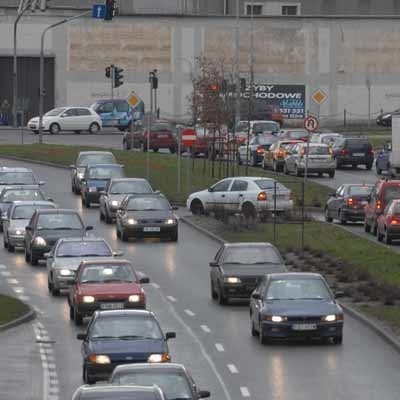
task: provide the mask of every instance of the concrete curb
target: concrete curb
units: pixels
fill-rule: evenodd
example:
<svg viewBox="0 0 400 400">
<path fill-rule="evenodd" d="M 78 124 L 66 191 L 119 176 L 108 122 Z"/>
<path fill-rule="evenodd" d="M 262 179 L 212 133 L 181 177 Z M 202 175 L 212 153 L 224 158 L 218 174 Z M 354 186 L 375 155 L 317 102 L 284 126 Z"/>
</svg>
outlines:
<svg viewBox="0 0 400 400">
<path fill-rule="evenodd" d="M 180 220 L 193 228 L 201 233 L 222 244 L 227 242 L 224 239 L 208 230 L 209 229 L 204 228 L 189 220 L 188 218 L 184 217 L 180 217 Z"/>
<path fill-rule="evenodd" d="M 20 317 L 5 324 L 0 325 L 0 332 L 1 332 L 28 322 L 36 318 L 36 313 L 30 306 L 25 303 L 23 304 L 26 304 L 29 309 L 27 313 Z"/>
<path fill-rule="evenodd" d="M 0 155 L 0 158 L 8 159 L 18 161 L 35 164 L 47 166 L 57 168 L 70 170 L 69 166 L 66 166 L 61 164 L 50 162 L 35 160 L 19 157 L 7 155 Z"/>
</svg>

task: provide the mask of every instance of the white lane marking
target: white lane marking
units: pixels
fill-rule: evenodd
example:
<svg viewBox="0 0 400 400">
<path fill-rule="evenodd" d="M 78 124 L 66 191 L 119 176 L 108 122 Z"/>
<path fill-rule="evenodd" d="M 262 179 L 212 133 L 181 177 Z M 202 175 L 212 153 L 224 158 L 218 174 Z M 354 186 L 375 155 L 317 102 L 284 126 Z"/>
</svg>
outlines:
<svg viewBox="0 0 400 400">
<path fill-rule="evenodd" d="M 28 296 L 23 295 L 19 295 L 18 297 L 21 301 L 25 301 L 26 302 L 30 301 L 30 297 Z"/>
<path fill-rule="evenodd" d="M 248 388 L 244 386 L 242 387 L 240 387 L 240 389 L 242 397 L 250 397 L 250 393 Z"/>
<path fill-rule="evenodd" d="M 196 314 L 189 309 L 185 309 L 184 312 L 189 316 L 194 317 L 195 315 Z"/>
<path fill-rule="evenodd" d="M 166 298 L 172 302 L 177 302 L 177 299 L 172 296 L 166 296 Z"/>
<path fill-rule="evenodd" d="M 43 315 L 45 313 L 43 311 L 38 308 L 38 307 L 34 305 L 33 308 L 36 312 Z"/>
<path fill-rule="evenodd" d="M 209 327 L 206 325 L 200 325 L 201 328 L 204 332 L 209 333 L 211 332 Z"/>
<path fill-rule="evenodd" d="M 21 295 L 24 291 L 24 288 L 22 287 L 14 287 L 13 290 L 15 293 L 21 293 Z"/>
<path fill-rule="evenodd" d="M 0 269 L 7 269 L 7 266 L 3 265 L 0 265 Z"/>
<path fill-rule="evenodd" d="M 157 285 L 159 284 L 152 282 L 154 283 L 151 283 L 152 286 L 157 289 L 160 289 L 160 285 Z"/>
<path fill-rule="evenodd" d="M 227 366 L 229 370 L 232 374 L 238 374 L 239 372 L 237 368 L 234 364 L 227 364 Z"/>
<path fill-rule="evenodd" d="M 11 272 L 7 271 L 0 271 L 0 274 L 3 276 L 11 276 L 12 275 Z"/>
<path fill-rule="evenodd" d="M 222 352 L 226 351 L 225 350 L 222 344 L 218 343 L 215 343 L 215 348 L 216 346 L 217 351 Z"/>
<path fill-rule="evenodd" d="M 14 278 L 8 278 L 7 281 L 9 284 L 15 285 L 19 284 L 18 280 Z"/>
</svg>

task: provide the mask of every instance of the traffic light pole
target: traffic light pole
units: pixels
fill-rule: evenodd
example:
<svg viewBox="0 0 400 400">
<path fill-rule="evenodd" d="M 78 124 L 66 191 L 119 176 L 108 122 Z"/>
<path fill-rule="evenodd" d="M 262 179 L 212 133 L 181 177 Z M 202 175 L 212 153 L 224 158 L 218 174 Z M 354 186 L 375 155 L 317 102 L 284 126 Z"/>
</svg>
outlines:
<svg viewBox="0 0 400 400">
<path fill-rule="evenodd" d="M 77 15 L 63 20 L 46 27 L 42 33 L 41 38 L 40 64 L 40 71 L 39 86 L 40 84 L 39 93 L 39 137 L 39 144 L 43 144 L 43 124 L 44 102 L 45 91 L 44 88 L 44 42 L 46 33 L 53 28 L 79 18 L 83 17 L 92 13 L 92 10 L 89 10 Z"/>
<path fill-rule="evenodd" d="M 111 98 L 113 101 L 114 97 L 114 87 L 115 73 L 115 69 L 114 65 L 111 65 L 110 68 L 111 85 Z"/>
</svg>

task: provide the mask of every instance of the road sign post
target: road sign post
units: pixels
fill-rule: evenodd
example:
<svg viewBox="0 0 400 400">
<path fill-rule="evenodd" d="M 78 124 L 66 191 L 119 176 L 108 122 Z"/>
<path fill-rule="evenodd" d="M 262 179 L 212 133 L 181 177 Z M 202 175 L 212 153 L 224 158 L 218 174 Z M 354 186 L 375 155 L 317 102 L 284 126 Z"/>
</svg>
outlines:
<svg viewBox="0 0 400 400">
<path fill-rule="evenodd" d="M 184 146 L 188 149 L 187 154 L 188 152 L 187 158 L 186 169 L 187 167 L 186 174 L 186 186 L 188 194 L 190 191 L 190 155 L 192 152 L 192 147 L 196 144 L 197 136 L 196 131 L 193 129 L 185 129 L 182 133 L 182 139 L 181 141 Z"/>
<path fill-rule="evenodd" d="M 104 19 L 106 14 L 106 5 L 104 4 L 94 4 L 92 8 L 92 18 L 99 19 Z"/>
</svg>

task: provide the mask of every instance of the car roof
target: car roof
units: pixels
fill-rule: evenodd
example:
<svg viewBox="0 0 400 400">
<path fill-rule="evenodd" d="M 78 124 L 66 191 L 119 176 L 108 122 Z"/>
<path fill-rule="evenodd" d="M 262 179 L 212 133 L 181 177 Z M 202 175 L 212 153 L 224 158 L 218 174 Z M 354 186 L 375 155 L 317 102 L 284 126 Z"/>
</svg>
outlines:
<svg viewBox="0 0 400 400">
<path fill-rule="evenodd" d="M 96 264 L 96 265 L 104 263 L 104 264 L 121 265 L 128 264 L 132 265 L 132 262 L 127 259 L 123 259 L 119 258 L 118 259 L 105 257 L 99 257 L 94 260 L 95 259 L 91 259 L 83 260 L 81 263 L 82 266 L 88 266 L 86 265 Z"/>
<path fill-rule="evenodd" d="M 57 208 L 53 209 L 39 209 L 35 212 L 42 214 L 76 214 L 80 216 L 79 212 L 76 210 L 68 209 L 64 209 Z"/>
<path fill-rule="evenodd" d="M 157 385 L 150 386 L 128 385 L 119 385 L 104 384 L 100 385 L 84 385 L 78 388 L 76 392 L 83 396 L 85 393 L 104 394 L 123 393 L 157 393 L 161 395 L 157 398 L 163 399 L 161 391 Z M 94 399 L 96 397 L 90 397 Z"/>
<path fill-rule="evenodd" d="M 112 152 L 108 151 L 81 151 L 78 156 L 84 155 L 97 154 L 108 154 L 115 155 Z"/>
<path fill-rule="evenodd" d="M 150 193 L 137 193 L 129 194 L 124 198 L 128 198 L 130 199 L 140 197 L 148 197 L 161 198 L 166 199 L 166 198 L 162 193 L 156 192 L 152 192 Z"/>
<path fill-rule="evenodd" d="M 96 315 L 99 316 L 105 317 L 120 316 L 137 316 L 139 317 L 146 316 L 150 317 L 155 318 L 155 317 L 154 313 L 148 310 L 132 309 L 124 309 L 120 310 L 100 310 L 96 311 Z"/>
<path fill-rule="evenodd" d="M 95 102 L 95 103 L 99 103 L 112 102 L 124 102 L 128 103 L 127 102 L 125 99 L 100 99 Z"/>
<path fill-rule="evenodd" d="M 343 186 L 348 187 L 354 186 L 365 187 L 372 187 L 375 185 L 371 183 L 346 183 L 348 184 L 343 184 Z"/>
<path fill-rule="evenodd" d="M 250 124 L 251 126 L 257 123 L 272 123 L 277 124 L 277 122 L 272 120 L 253 120 L 249 122 L 251 123 Z"/>
<path fill-rule="evenodd" d="M 261 180 L 266 180 L 274 182 L 275 180 L 272 178 L 265 177 L 263 176 L 252 176 L 254 177 L 248 176 L 235 176 L 231 177 L 222 179 L 224 180 L 233 179 L 250 180 L 248 181 Z"/>
<path fill-rule="evenodd" d="M 183 364 L 173 363 L 138 363 L 136 364 L 122 364 L 117 366 L 116 369 L 118 372 L 137 371 L 154 370 L 156 371 L 163 370 L 181 372 L 188 372 Z"/>
<path fill-rule="evenodd" d="M 112 178 L 111 181 L 112 183 L 117 182 L 148 182 L 148 180 L 144 178 L 132 178 L 128 177 L 126 178 Z"/>
<path fill-rule="evenodd" d="M 84 236 L 82 237 L 67 237 L 61 238 L 60 237 L 59 242 L 97 242 L 99 241 L 104 242 L 108 243 L 107 242 L 104 238 L 100 237 L 90 236 Z"/>
<path fill-rule="evenodd" d="M 33 205 L 43 205 L 50 206 L 50 209 L 57 208 L 54 202 L 43 200 L 17 200 L 12 202 L 12 206 L 20 206 L 24 205 L 28 206 Z"/>
<path fill-rule="evenodd" d="M 307 142 L 302 142 L 298 144 L 301 144 L 299 145 L 305 146 L 309 145 L 311 147 L 328 147 L 330 146 L 324 143 L 314 143 L 310 142 L 308 145 Z"/>
<path fill-rule="evenodd" d="M 297 272 L 290 272 L 286 273 L 274 273 L 268 274 L 269 276 L 272 280 L 279 280 L 284 279 L 282 280 L 301 279 L 311 279 L 309 280 L 316 279 L 323 279 L 322 275 L 317 273 Z"/>
</svg>

